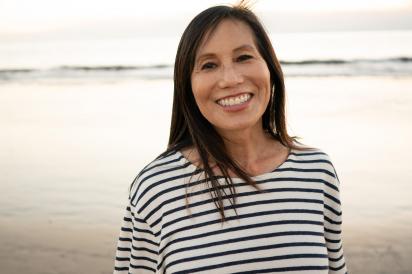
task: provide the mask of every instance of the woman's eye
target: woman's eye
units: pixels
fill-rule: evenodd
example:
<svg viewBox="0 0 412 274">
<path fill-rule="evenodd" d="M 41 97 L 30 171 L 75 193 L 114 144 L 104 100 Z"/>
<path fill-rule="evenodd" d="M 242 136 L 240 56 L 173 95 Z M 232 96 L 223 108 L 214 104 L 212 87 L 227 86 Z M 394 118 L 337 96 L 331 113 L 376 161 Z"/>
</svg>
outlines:
<svg viewBox="0 0 412 274">
<path fill-rule="evenodd" d="M 241 61 L 239 62 L 244 61 L 245 61 L 252 58 L 252 56 L 250 55 L 242 55 L 238 57 L 237 60 L 237 61 Z"/>
<path fill-rule="evenodd" d="M 202 71 L 203 70 L 212 69 L 216 67 L 216 64 L 212 63 L 213 62 L 209 62 L 204 64 L 201 66 Z"/>
</svg>

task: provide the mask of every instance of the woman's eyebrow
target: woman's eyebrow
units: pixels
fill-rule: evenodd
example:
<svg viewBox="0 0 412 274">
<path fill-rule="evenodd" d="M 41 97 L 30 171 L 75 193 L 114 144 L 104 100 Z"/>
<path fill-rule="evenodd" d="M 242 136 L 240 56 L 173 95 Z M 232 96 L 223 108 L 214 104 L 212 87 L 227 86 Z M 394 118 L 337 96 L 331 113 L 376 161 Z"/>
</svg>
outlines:
<svg viewBox="0 0 412 274">
<path fill-rule="evenodd" d="M 214 53 L 209 53 L 205 52 L 207 53 L 203 53 L 197 57 L 195 62 L 197 63 L 203 60 L 204 59 L 212 58 L 216 57 L 216 54 Z M 255 49 L 255 47 L 248 44 L 244 44 L 240 46 L 239 46 L 232 50 L 234 51 L 232 52 L 236 52 L 244 50 L 254 51 Z"/>
<path fill-rule="evenodd" d="M 238 47 L 233 50 L 234 52 L 244 50 L 255 50 L 255 47 L 248 44 L 243 44 L 245 45 L 242 45 Z"/>
<path fill-rule="evenodd" d="M 216 57 L 216 54 L 212 53 L 206 53 L 199 55 L 196 59 L 196 63 L 200 62 L 201 60 L 211 58 Z"/>
</svg>

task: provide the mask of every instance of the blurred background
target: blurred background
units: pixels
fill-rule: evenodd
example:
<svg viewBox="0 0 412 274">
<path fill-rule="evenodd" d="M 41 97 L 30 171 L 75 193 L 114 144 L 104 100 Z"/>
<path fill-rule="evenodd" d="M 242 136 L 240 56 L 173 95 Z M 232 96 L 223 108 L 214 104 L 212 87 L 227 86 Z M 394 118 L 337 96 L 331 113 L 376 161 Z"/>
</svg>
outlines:
<svg viewBox="0 0 412 274">
<path fill-rule="evenodd" d="M 191 19 L 204 9 L 217 4 L 231 4 L 235 1 L 142 1 L 138 0 L 102 1 L 0 0 L 0 273 L 111 273 L 116 243 L 130 183 L 143 167 L 167 147 L 173 87 L 173 63 L 180 36 Z M 344 215 L 343 235 L 347 264 L 351 273 L 412 273 L 412 171 L 410 156 L 412 149 L 412 0 L 310 0 L 258 0 L 253 2 L 253 9 L 262 20 L 269 34 L 285 74 L 289 132 L 302 138 L 302 142 L 322 149 L 330 155 L 339 175 Z"/>
</svg>

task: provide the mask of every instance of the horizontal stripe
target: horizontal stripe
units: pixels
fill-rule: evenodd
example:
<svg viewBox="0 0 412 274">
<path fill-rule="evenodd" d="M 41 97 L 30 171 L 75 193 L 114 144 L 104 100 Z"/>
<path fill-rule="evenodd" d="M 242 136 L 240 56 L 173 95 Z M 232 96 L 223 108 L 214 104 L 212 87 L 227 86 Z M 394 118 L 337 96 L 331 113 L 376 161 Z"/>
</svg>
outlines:
<svg viewBox="0 0 412 274">
<path fill-rule="evenodd" d="M 324 220 L 330 224 L 335 225 L 341 225 L 342 223 L 342 221 L 340 220 L 333 220 L 326 216 L 324 216 Z"/>
<path fill-rule="evenodd" d="M 342 245 L 340 245 L 339 248 L 333 248 L 327 247 L 327 251 L 330 253 L 337 253 L 341 251 L 342 249 Z"/>
<path fill-rule="evenodd" d="M 121 227 L 121 231 L 124 232 L 131 232 L 132 234 L 133 230 L 133 229 L 130 228 Z M 136 229 L 138 228 L 133 228 Z"/>
<path fill-rule="evenodd" d="M 205 248 L 214 246 L 223 245 L 231 243 L 254 240 L 258 239 L 275 237 L 292 236 L 300 235 L 313 236 L 323 236 L 323 233 L 318 232 L 304 231 L 289 231 L 287 232 L 278 232 L 266 234 L 263 234 L 251 236 L 235 238 L 236 239 L 230 239 L 218 242 L 214 242 L 205 244 L 198 245 L 182 248 L 176 249 L 164 255 L 163 259 L 158 266 L 158 270 L 162 265 L 164 260 L 171 255 L 182 252 L 188 251 Z"/>
<path fill-rule="evenodd" d="M 117 247 L 117 250 L 123 252 L 130 252 L 131 250 L 131 248 Z"/>
<path fill-rule="evenodd" d="M 332 163 L 330 161 L 322 159 L 310 160 L 300 160 L 288 159 L 284 162 L 300 163 L 324 163 L 328 164 L 332 166 Z"/>
<path fill-rule="evenodd" d="M 322 203 L 318 200 L 296 199 L 275 199 L 268 201 L 261 201 L 264 202 L 269 202 L 271 203 L 249 202 L 251 203 L 238 204 L 234 206 L 232 205 L 224 207 L 225 210 L 236 209 L 247 207 L 259 204 L 265 204 L 288 203 L 294 203 L 298 202 L 303 203 L 313 203 L 317 204 Z M 284 209 L 282 210 L 275 210 L 267 211 L 259 213 L 253 213 L 255 214 L 259 214 L 254 216 L 261 216 L 265 215 L 294 213 L 299 214 L 317 214 L 321 216 L 322 212 L 317 210 L 295 209 Z M 186 216 L 181 217 L 170 221 L 166 223 L 162 226 L 162 230 L 170 225 L 172 225 L 181 221 L 193 218 L 211 214 L 218 212 L 217 208 L 205 211 Z M 249 215 L 245 215 L 240 218 L 246 218 L 251 216 Z"/>
<path fill-rule="evenodd" d="M 344 259 L 343 254 L 340 254 L 342 255 L 337 258 L 333 258 L 329 257 L 329 261 L 336 262 L 337 262 L 343 259 L 343 257 Z"/>
<path fill-rule="evenodd" d="M 261 269 L 250 271 L 243 271 L 231 273 L 234 274 L 249 274 L 262 273 L 281 272 L 299 271 L 303 271 L 322 270 L 327 270 L 328 268 L 328 266 L 298 266 L 294 267 L 289 267 L 275 268 L 265 269 Z"/>
<path fill-rule="evenodd" d="M 230 266 L 237 265 L 248 264 L 262 262 L 281 260 L 301 259 L 304 258 L 323 258 L 327 257 L 326 255 L 322 254 L 295 254 L 291 255 L 275 256 L 269 257 L 252 259 L 240 261 L 233 261 L 221 264 L 212 265 L 204 267 L 194 268 L 186 270 L 183 272 L 193 273 L 201 271 L 211 270 Z M 184 273 L 180 271 L 178 272 L 175 273 Z M 322 267 L 324 266 L 319 266 Z"/>
<path fill-rule="evenodd" d="M 156 250 L 154 250 L 144 247 L 138 247 L 134 245 L 132 245 L 132 249 L 136 251 L 143 251 L 151 253 L 155 255 L 159 254 L 158 253 Z"/>
<path fill-rule="evenodd" d="M 327 204 L 324 204 L 325 209 L 326 209 L 335 215 L 339 217 L 342 215 L 342 212 L 337 210 L 333 208 Z"/>
<path fill-rule="evenodd" d="M 116 257 L 116 261 L 130 261 L 130 257 Z"/>
<path fill-rule="evenodd" d="M 132 239 L 130 238 L 119 237 L 120 238 L 117 240 L 122 241 L 132 242 Z"/>
<path fill-rule="evenodd" d="M 155 242 L 149 239 L 141 237 L 137 237 L 133 236 L 133 241 L 138 241 L 136 242 L 140 241 L 148 243 L 153 245 L 157 246 L 159 245 Z"/>
<path fill-rule="evenodd" d="M 341 230 L 335 230 L 327 228 L 325 228 L 325 232 L 335 234 L 340 234 L 341 232 Z"/>
<path fill-rule="evenodd" d="M 310 156 L 327 155 L 323 152 L 317 151 L 313 152 L 292 152 L 289 154 L 295 156 L 299 157 L 306 156 Z"/>
<path fill-rule="evenodd" d="M 143 269 L 148 270 L 154 272 L 155 272 L 155 269 L 147 266 L 140 265 L 136 265 L 130 264 L 130 267 L 136 269 Z"/>
<path fill-rule="evenodd" d="M 157 262 L 157 261 L 148 257 L 142 256 L 134 256 L 132 253 L 131 257 L 135 260 L 141 260 L 150 262 L 156 264 Z"/>
<path fill-rule="evenodd" d="M 336 271 L 343 269 L 346 265 L 343 261 L 343 264 L 338 267 L 334 267 L 330 266 L 329 268 L 331 269 L 329 270 Z"/>
<path fill-rule="evenodd" d="M 339 205 L 341 204 L 339 199 L 327 193 L 324 193 L 325 197 L 333 201 L 337 204 Z"/>
<path fill-rule="evenodd" d="M 216 224 L 221 222 L 220 218 L 215 220 L 209 221 L 208 221 L 201 223 L 184 227 L 179 228 L 168 233 L 161 237 L 161 240 L 165 240 L 164 239 L 171 236 L 176 233 L 188 230 L 206 226 L 213 224 Z M 323 222 L 304 220 L 283 220 L 281 221 L 276 221 L 272 223 L 275 224 L 280 225 L 287 224 L 303 224 L 322 225 L 323 227 Z M 257 213 L 247 214 L 246 214 L 239 216 L 231 216 L 226 218 L 227 221 L 236 220 L 234 219 L 239 220 L 244 218 L 248 218 L 258 216 L 262 216 L 266 215 L 266 214 L 258 212 Z M 272 213 L 267 213 L 270 214 Z"/>
<path fill-rule="evenodd" d="M 221 268 L 230 266 L 246 264 L 254 263 L 271 261 L 284 260 L 296 259 L 309 258 L 327 258 L 327 255 L 323 254 L 290 254 L 292 255 L 273 256 L 269 257 L 257 258 L 245 260 L 236 261 L 232 261 L 225 263 L 213 265 L 185 270 L 185 272 L 192 273 L 209 270 Z M 184 273 L 182 272 L 175 272 L 178 273 Z"/>
<path fill-rule="evenodd" d="M 252 247 L 221 252 L 216 253 L 190 257 L 174 261 L 165 266 L 165 270 L 166 269 L 173 265 L 185 262 L 190 262 L 198 260 L 206 259 L 210 259 L 216 257 L 224 256 L 229 255 L 257 251 L 274 249 L 290 247 L 300 247 L 315 246 L 319 247 L 326 246 L 322 243 L 308 242 L 296 242 L 292 243 L 286 243 L 270 245 L 254 247 Z"/>
<path fill-rule="evenodd" d="M 305 169 L 301 168 L 280 168 L 275 171 L 280 172 L 290 171 L 299 172 L 316 173 L 324 173 L 334 178 L 336 177 L 335 174 L 325 169 L 315 169 L 309 168 Z"/>
<path fill-rule="evenodd" d="M 326 238 L 324 239 L 329 243 L 340 243 L 341 240 L 339 239 L 335 240 Z"/>
<path fill-rule="evenodd" d="M 115 266 L 114 269 L 116 271 L 128 271 L 129 269 L 129 267 L 119 267 Z"/>
</svg>

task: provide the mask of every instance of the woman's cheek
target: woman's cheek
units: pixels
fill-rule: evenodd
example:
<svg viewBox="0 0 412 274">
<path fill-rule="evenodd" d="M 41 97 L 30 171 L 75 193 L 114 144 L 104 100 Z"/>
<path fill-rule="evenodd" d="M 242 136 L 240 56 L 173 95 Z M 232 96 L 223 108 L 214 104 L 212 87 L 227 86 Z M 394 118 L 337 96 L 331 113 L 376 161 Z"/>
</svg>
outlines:
<svg viewBox="0 0 412 274">
<path fill-rule="evenodd" d="M 206 100 L 212 95 L 211 92 L 213 85 L 211 85 L 212 81 L 212 77 L 205 75 L 201 75 L 203 76 L 198 76 L 192 86 L 193 91 L 200 101 L 201 100 Z"/>
</svg>

